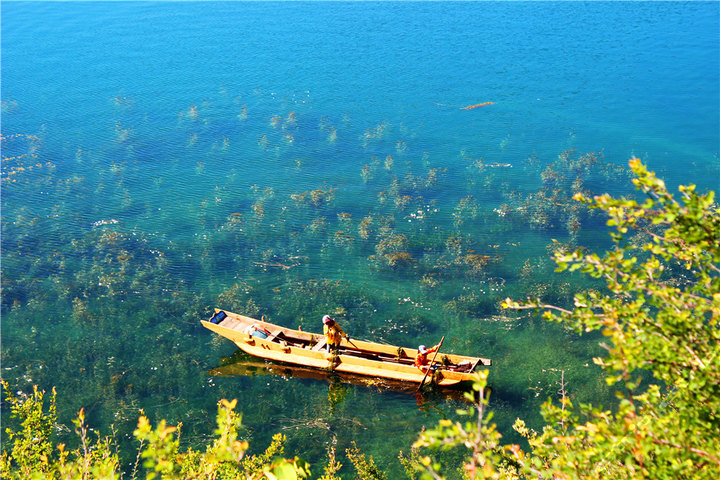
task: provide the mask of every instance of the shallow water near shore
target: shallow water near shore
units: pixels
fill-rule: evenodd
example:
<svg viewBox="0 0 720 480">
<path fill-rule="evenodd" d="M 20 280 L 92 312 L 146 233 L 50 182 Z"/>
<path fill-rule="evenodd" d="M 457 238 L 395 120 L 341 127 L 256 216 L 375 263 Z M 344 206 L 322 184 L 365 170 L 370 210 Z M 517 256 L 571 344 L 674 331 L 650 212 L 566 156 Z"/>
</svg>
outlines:
<svg viewBox="0 0 720 480">
<path fill-rule="evenodd" d="M 537 296 L 566 306 L 576 291 L 599 286 L 582 277 L 556 274 L 548 255 L 555 249 L 582 246 L 599 251 L 609 246 L 604 218 L 572 202 L 574 192 L 633 194 L 626 161 L 635 154 L 672 185 L 695 183 L 701 191 L 720 187 L 718 143 L 720 101 L 717 3 L 693 3 L 302 3 L 49 3 L 2 3 L 2 377 L 16 389 L 57 386 L 60 418 L 65 424 L 83 406 L 92 424 L 106 434 L 114 424 L 122 449 L 129 449 L 140 408 L 152 419 L 182 424 L 182 444 L 197 447 L 211 437 L 218 400 L 236 397 L 252 447 L 260 451 L 277 431 L 289 436 L 285 455 L 309 459 L 320 473 L 329 444 L 343 452 L 352 442 L 397 473 L 396 452 L 407 451 L 421 429 L 454 414 L 461 402 L 438 392 L 425 398 L 379 386 L 281 375 L 215 375 L 214 368 L 249 359 L 199 325 L 218 307 L 309 331 L 320 331 L 322 314 L 333 314 L 352 337 L 412 346 L 436 343 L 444 334 L 446 351 L 491 358 L 492 408 L 501 433 L 517 441 L 511 425 L 518 416 L 539 429 L 538 405 L 556 395 L 562 370 L 573 401 L 613 402 L 592 357 L 603 354 L 597 335 L 579 335 L 531 316 L 501 310 L 501 299 Z"/>
</svg>

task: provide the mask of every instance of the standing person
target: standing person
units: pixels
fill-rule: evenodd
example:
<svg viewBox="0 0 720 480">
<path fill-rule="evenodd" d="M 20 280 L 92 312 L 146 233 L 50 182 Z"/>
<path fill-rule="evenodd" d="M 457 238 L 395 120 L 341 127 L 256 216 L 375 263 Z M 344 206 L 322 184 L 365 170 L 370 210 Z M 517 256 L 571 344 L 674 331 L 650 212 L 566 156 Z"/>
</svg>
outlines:
<svg viewBox="0 0 720 480">
<path fill-rule="evenodd" d="M 335 320 L 328 315 L 324 315 L 322 320 L 324 325 L 323 329 L 326 339 L 326 346 L 327 352 L 336 351 L 338 350 L 343 337 L 347 340 L 349 340 L 349 336 L 345 333 Z"/>
<path fill-rule="evenodd" d="M 437 351 L 440 345 L 438 344 L 428 349 L 423 345 L 418 346 L 418 353 L 415 358 L 415 366 L 423 371 L 427 370 L 429 361 L 428 360 L 428 355 Z"/>
</svg>

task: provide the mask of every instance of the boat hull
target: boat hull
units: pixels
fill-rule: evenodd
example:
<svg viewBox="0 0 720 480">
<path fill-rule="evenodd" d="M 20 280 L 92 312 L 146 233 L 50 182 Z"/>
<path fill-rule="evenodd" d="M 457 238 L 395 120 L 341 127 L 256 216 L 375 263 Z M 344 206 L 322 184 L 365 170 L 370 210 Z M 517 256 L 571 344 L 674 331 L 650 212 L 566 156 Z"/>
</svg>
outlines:
<svg viewBox="0 0 720 480">
<path fill-rule="evenodd" d="M 449 386 L 474 379 L 473 371 L 479 365 L 491 365 L 490 359 L 447 354 L 441 356 L 442 361 L 432 373 L 426 377 L 425 372 L 414 366 L 415 349 L 380 344 L 353 339 L 349 341 L 343 339 L 337 354 L 325 353 L 323 335 L 290 329 L 242 315 L 217 309 L 212 318 L 201 323 L 208 329 L 234 342 L 242 351 L 259 358 L 301 366 L 338 372 L 419 384 L 425 379 L 441 386 Z M 265 339 L 248 333 L 248 328 L 252 325 L 270 334 Z"/>
<path fill-rule="evenodd" d="M 287 378 L 307 379 L 322 382 L 327 382 L 331 389 L 338 384 L 351 384 L 373 389 L 382 392 L 386 391 L 407 394 L 417 394 L 417 384 L 408 382 L 385 378 L 370 377 L 359 375 L 284 363 L 275 362 L 249 355 L 238 349 L 231 355 L 220 359 L 220 365 L 207 371 L 210 376 L 228 377 L 241 376 L 251 378 L 265 376 L 277 376 Z M 423 403 L 429 394 L 459 401 L 467 401 L 465 394 L 471 386 L 471 382 L 463 382 L 446 387 L 433 385 L 432 390 L 424 391 L 418 401 Z"/>
</svg>

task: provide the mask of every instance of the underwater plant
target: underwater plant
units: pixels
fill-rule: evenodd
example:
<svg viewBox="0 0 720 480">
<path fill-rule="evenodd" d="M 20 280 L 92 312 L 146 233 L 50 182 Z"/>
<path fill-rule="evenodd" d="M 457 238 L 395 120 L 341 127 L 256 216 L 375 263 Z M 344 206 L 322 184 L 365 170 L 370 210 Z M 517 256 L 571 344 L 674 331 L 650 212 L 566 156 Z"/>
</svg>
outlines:
<svg viewBox="0 0 720 480">
<path fill-rule="evenodd" d="M 387 171 L 391 171 L 394 163 L 393 158 L 391 155 L 387 155 L 384 162 L 384 167 Z"/>
<path fill-rule="evenodd" d="M 243 104 L 241 111 L 237 116 L 238 120 L 245 122 L 248 118 L 248 109 L 247 105 Z"/>
<path fill-rule="evenodd" d="M 267 135 L 268 134 L 263 134 L 263 135 L 259 137 L 257 143 L 260 147 L 261 149 L 266 150 L 268 149 L 269 141 Z"/>
<path fill-rule="evenodd" d="M 388 128 L 388 124 L 385 121 L 373 128 L 368 128 L 361 137 L 363 148 L 367 148 L 371 142 L 379 140 L 383 138 L 385 134 L 386 129 Z"/>
<path fill-rule="evenodd" d="M 350 248 L 354 242 L 354 238 L 349 232 L 344 230 L 334 232 L 333 237 L 334 243 L 345 248 Z"/>
<path fill-rule="evenodd" d="M 373 233 L 372 226 L 373 220 L 373 216 L 365 216 L 360 222 L 358 226 L 358 232 L 361 238 L 367 240 Z"/>
<path fill-rule="evenodd" d="M 327 137 L 327 141 L 331 143 L 335 143 L 336 142 L 338 137 L 337 130 L 333 127 L 332 126 L 328 128 L 329 132 Z"/>
<path fill-rule="evenodd" d="M 322 207 L 328 205 L 334 198 L 337 188 L 325 189 L 319 188 L 314 190 L 302 192 L 298 194 L 291 194 L 290 197 L 299 205 L 306 205 L 316 207 Z"/>
<path fill-rule="evenodd" d="M 48 174 L 56 164 L 48 161 L 40 161 L 39 156 L 42 140 L 37 135 L 21 134 L 4 135 L 0 134 L 0 151 L 2 151 L 2 160 L 0 163 L 0 177 L 3 182 L 16 182 L 20 176 L 43 170 Z"/>
<path fill-rule="evenodd" d="M 321 233 L 325 231 L 327 227 L 326 217 L 319 217 L 313 219 L 310 224 L 305 229 L 311 233 Z"/>
<path fill-rule="evenodd" d="M 341 224 L 348 225 L 352 220 L 352 214 L 347 212 L 340 212 L 336 215 L 338 219 Z"/>
<path fill-rule="evenodd" d="M 368 182 L 372 177 L 372 170 L 370 166 L 366 165 L 362 166 L 361 175 L 364 183 L 368 183 Z"/>
<path fill-rule="evenodd" d="M 133 132 L 132 127 L 128 128 L 124 128 L 121 122 L 117 122 L 114 129 L 116 137 L 116 141 L 119 143 L 127 142 Z"/>
<path fill-rule="evenodd" d="M 468 220 L 475 220 L 479 213 L 480 209 L 475 199 L 472 195 L 468 195 L 460 200 L 452 215 L 454 218 L 453 224 L 457 230 Z"/>
</svg>

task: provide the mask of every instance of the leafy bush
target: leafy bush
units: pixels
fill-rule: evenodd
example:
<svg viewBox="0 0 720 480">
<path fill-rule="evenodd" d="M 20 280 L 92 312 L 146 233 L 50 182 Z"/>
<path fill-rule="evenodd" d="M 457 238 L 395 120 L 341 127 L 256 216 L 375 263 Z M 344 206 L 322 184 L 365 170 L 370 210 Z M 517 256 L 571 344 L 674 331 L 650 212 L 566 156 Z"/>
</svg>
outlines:
<svg viewBox="0 0 720 480">
<path fill-rule="evenodd" d="M 186 452 L 179 452 L 180 426 L 168 426 L 163 419 L 154 429 L 145 415 L 141 416 L 134 434 L 140 445 L 136 463 L 130 478 L 137 478 L 141 459 L 145 478 L 180 479 L 195 478 L 199 479 L 294 480 L 310 477 L 309 467 L 303 460 L 281 458 L 285 437 L 278 434 L 262 455 L 247 456 L 248 442 L 239 440 L 238 433 L 242 420 L 234 410 L 237 401 L 222 400 L 218 406 L 216 437 L 203 453 L 189 448 Z M 3 451 L 0 461 L 0 473 L 3 479 L 117 479 L 122 477 L 117 452 L 110 437 L 99 436 L 92 442 L 88 437 L 88 429 L 82 408 L 74 422 L 81 443 L 77 449 L 67 452 L 63 443 L 54 448 L 50 437 L 56 426 L 55 390 L 46 409 L 44 392 L 34 388 L 32 395 L 13 393 L 7 383 L 3 382 L 6 401 L 11 405 L 12 416 L 20 420 L 21 430 L 6 428 L 6 434 L 14 441 L 10 453 Z"/>
<path fill-rule="evenodd" d="M 578 270 L 605 281 L 606 290 L 574 295 L 574 310 L 563 309 L 534 298 L 522 303 L 506 299 L 505 308 L 540 310 L 549 321 L 561 322 L 581 332 L 601 331 L 607 338 L 607 357 L 593 359 L 607 371 L 607 383 L 618 387 L 619 406 L 613 410 L 588 404 L 573 405 L 563 381 L 559 403 L 549 399 L 541 409 L 546 424 L 540 433 L 532 430 L 519 418 L 513 427 L 528 440 L 529 450 L 514 444 L 503 445 L 485 410 L 486 400 L 481 394 L 476 404 L 477 420 L 463 424 L 443 419 L 437 427 L 423 432 L 414 446 L 442 449 L 464 445 L 469 451 L 464 470 L 465 478 L 526 478 L 559 479 L 592 478 L 713 479 L 720 478 L 720 311 L 720 209 L 714 202 L 714 192 L 698 195 L 694 186 L 680 186 L 681 200 L 675 200 L 663 183 L 636 158 L 630 161 L 636 187 L 648 197 L 643 203 L 601 195 L 591 200 L 579 192 L 574 198 L 608 214 L 608 224 L 616 229 L 612 236 L 616 246 L 602 257 L 581 251 L 555 253 L 558 270 Z M 440 463 L 427 456 L 421 458 L 423 478 L 444 479 Z M 651 372 L 653 382 L 642 387 L 640 372 Z M 474 388 L 482 394 L 485 374 L 481 374 Z M 639 238 L 624 239 L 629 232 L 639 232 Z"/>
</svg>

